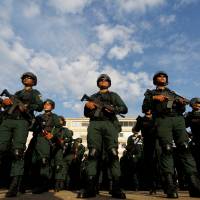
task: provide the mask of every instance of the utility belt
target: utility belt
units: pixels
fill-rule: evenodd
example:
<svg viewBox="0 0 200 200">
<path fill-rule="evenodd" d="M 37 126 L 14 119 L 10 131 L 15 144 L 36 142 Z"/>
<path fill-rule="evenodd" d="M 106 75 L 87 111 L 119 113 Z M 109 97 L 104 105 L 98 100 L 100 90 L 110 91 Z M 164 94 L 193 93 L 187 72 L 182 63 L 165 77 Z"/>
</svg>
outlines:
<svg viewBox="0 0 200 200">
<path fill-rule="evenodd" d="M 90 121 L 111 121 L 113 120 L 108 118 L 102 117 L 103 118 L 100 117 L 96 118 L 90 118 Z"/>
</svg>

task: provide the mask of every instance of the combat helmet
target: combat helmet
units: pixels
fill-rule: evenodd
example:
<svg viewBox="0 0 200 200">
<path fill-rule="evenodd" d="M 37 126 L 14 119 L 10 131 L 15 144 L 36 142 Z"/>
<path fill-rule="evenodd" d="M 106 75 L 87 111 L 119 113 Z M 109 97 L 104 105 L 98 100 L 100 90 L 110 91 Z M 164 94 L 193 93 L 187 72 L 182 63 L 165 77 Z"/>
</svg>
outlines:
<svg viewBox="0 0 200 200">
<path fill-rule="evenodd" d="M 160 75 L 164 75 L 166 78 L 166 85 L 168 85 L 168 76 L 166 72 L 162 71 L 159 71 L 155 73 L 153 77 L 153 84 L 156 85 L 157 85 L 157 81 L 156 83 L 157 80 L 157 77 Z"/>
<path fill-rule="evenodd" d="M 37 83 L 37 76 L 31 72 L 26 72 L 24 73 L 23 73 L 21 77 L 22 82 L 23 84 L 23 80 L 27 77 L 31 77 L 33 79 L 34 83 L 35 86 Z"/>
<path fill-rule="evenodd" d="M 65 127 L 66 123 L 64 116 L 59 116 L 59 121 L 60 119 Z"/>
<path fill-rule="evenodd" d="M 97 79 L 97 86 L 98 86 L 100 81 L 103 80 L 105 80 L 109 82 L 110 83 L 109 88 L 111 85 L 111 81 L 110 77 L 106 74 L 101 74 Z"/>
<path fill-rule="evenodd" d="M 190 105 L 192 108 L 195 103 L 200 103 L 200 98 L 198 97 L 194 97 L 196 98 L 192 98 L 190 101 Z"/>
<path fill-rule="evenodd" d="M 53 109 L 55 108 L 55 102 L 54 101 L 50 99 L 46 99 L 43 103 L 43 106 L 46 102 L 47 103 L 51 104 Z"/>
</svg>

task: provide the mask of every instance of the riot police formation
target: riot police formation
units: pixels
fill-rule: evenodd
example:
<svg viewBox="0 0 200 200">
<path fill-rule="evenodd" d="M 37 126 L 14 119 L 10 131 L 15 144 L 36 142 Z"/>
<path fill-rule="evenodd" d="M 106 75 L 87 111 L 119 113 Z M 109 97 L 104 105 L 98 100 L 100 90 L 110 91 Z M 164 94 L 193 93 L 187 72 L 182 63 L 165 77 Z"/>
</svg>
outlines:
<svg viewBox="0 0 200 200">
<path fill-rule="evenodd" d="M 103 184 L 105 178 L 109 183 L 109 193 L 113 198 L 126 199 L 126 195 L 121 188 L 132 190 L 147 189 L 153 195 L 161 182 L 167 198 L 178 198 L 177 186 L 174 179 L 174 172 L 179 170 L 174 164 L 179 163 L 180 172 L 186 180 L 190 197 L 200 197 L 200 182 L 199 178 L 200 166 L 200 138 L 199 134 L 200 126 L 200 98 L 196 97 L 189 101 L 168 88 L 168 76 L 165 72 L 161 71 L 154 74 L 153 83 L 157 88 L 145 91 L 142 109 L 144 116 L 138 116 L 135 125 L 132 130 L 133 134 L 129 136 L 123 155 L 119 162 L 118 149 L 118 136 L 121 131 L 121 127 L 117 115 L 122 116 L 128 112 L 128 108 L 120 96 L 115 92 L 110 91 L 111 79 L 107 74 L 101 74 L 97 79 L 98 92 L 90 96 L 84 95 L 81 100 L 86 102 L 84 108 L 84 115 L 90 119 L 87 131 L 87 142 L 88 154 L 82 143 L 82 138 L 73 139 L 73 131 L 66 127 L 65 118 L 54 113 L 55 103 L 52 99 L 41 100 L 41 93 L 32 87 L 37 86 L 37 76 L 31 72 L 22 73 L 21 80 L 24 88 L 12 95 L 5 89 L 0 95 L 0 187 L 4 184 L 3 180 L 10 185 L 5 197 L 16 197 L 19 192 L 23 193 L 30 188 L 34 194 L 39 194 L 52 189 L 56 192 L 63 190 L 81 189 L 78 193 L 77 198 L 84 198 L 95 197 L 98 193 L 100 188 L 99 184 Z M 33 136 L 26 149 L 27 136 L 31 130 Z M 184 115 L 186 104 L 191 106 L 192 110 Z M 190 128 L 191 132 L 188 136 L 185 128 Z M 44 113 L 34 116 L 35 111 Z"/>
</svg>

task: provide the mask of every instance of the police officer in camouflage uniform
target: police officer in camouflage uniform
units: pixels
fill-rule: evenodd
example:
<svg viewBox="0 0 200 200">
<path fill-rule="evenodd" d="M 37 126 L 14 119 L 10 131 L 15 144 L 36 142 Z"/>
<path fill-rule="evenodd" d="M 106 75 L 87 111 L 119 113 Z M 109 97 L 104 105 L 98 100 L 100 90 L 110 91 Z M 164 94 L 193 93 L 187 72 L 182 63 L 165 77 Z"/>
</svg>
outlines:
<svg viewBox="0 0 200 200">
<path fill-rule="evenodd" d="M 196 162 L 198 171 L 200 172 L 200 154 L 199 156 L 200 148 L 200 98 L 196 97 L 197 98 L 192 98 L 190 102 L 190 105 L 192 109 L 192 111 L 187 113 L 185 117 L 186 127 L 190 127 L 192 135 L 192 139 L 191 144 L 192 152 Z"/>
<path fill-rule="evenodd" d="M 107 154 L 108 154 L 109 158 L 113 184 L 111 193 L 112 197 L 124 199 L 126 198 L 125 194 L 121 191 L 119 183 L 120 171 L 120 167 L 118 153 L 118 143 L 119 123 L 116 114 L 126 114 L 128 110 L 125 104 L 118 94 L 110 91 L 108 89 L 111 85 L 111 80 L 109 76 L 105 74 L 101 74 L 97 80 L 97 85 L 100 89 L 100 91 L 92 95 L 91 98 L 93 100 L 86 102 L 84 109 L 84 115 L 90 118 L 90 121 L 88 129 L 87 142 L 89 152 L 87 170 L 87 183 L 84 189 L 80 191 L 77 197 L 80 198 L 85 198 L 92 197 L 96 196 L 96 188 L 95 190 L 96 183 L 95 179 L 97 174 L 97 169 L 99 157 L 101 157 L 102 149 L 102 143 Z M 106 103 L 111 107 L 102 106 L 100 111 L 99 109 L 99 105 L 96 100 L 101 102 Z M 98 110 L 98 114 L 96 113 Z"/>
<path fill-rule="evenodd" d="M 73 155 L 72 152 L 72 141 L 73 131 L 72 131 L 65 127 L 66 126 L 66 122 L 64 117 L 63 116 L 59 116 L 59 120 L 61 125 L 62 126 L 58 132 L 54 137 L 55 137 L 55 144 L 53 152 L 55 165 L 55 191 L 58 192 L 64 189 L 66 183 L 66 186 L 68 189 L 69 185 L 69 171 L 71 164 Z"/>
<path fill-rule="evenodd" d="M 34 126 L 33 129 L 34 133 L 34 137 L 36 137 L 36 141 L 35 148 L 33 152 L 33 156 L 32 161 L 35 164 L 39 164 L 39 170 L 40 176 L 39 175 L 38 186 L 34 187 L 31 193 L 38 194 L 48 191 L 49 187 L 49 181 L 51 177 L 51 158 L 52 146 L 53 148 L 55 141 L 55 137 L 53 136 L 57 135 L 61 127 L 59 120 L 59 116 L 52 112 L 52 111 L 55 107 L 55 103 L 52 99 L 48 99 L 44 101 L 44 113 L 36 117 L 36 121 Z"/>
<path fill-rule="evenodd" d="M 161 166 L 161 170 L 165 179 L 165 191 L 168 198 L 178 198 L 177 190 L 173 182 L 173 176 L 174 172 L 172 152 L 172 141 L 174 140 L 175 144 L 176 144 L 178 156 L 181 162 L 188 180 L 189 184 L 189 188 L 190 196 L 200 196 L 200 182 L 196 175 L 197 171 L 195 162 L 192 156 L 188 147 L 188 143 L 189 141 L 187 133 L 186 135 L 186 130 L 184 118 L 182 114 L 185 110 L 186 100 L 177 95 L 177 94 L 166 87 L 168 83 L 168 75 L 162 71 L 155 74 L 153 78 L 153 82 L 157 89 L 151 90 L 147 90 L 145 94 L 145 98 L 143 102 L 143 110 L 151 110 L 153 115 L 156 121 L 157 134 L 162 150 L 161 158 L 160 162 Z"/>
<path fill-rule="evenodd" d="M 37 84 L 37 78 L 34 74 L 30 72 L 25 72 L 21 77 L 22 82 L 25 88 L 15 93 L 15 96 L 3 100 L 3 105 L 5 106 L 5 110 L 3 120 L 0 126 L 0 159 L 1 161 L 4 153 L 7 149 L 11 142 L 13 157 L 11 170 L 10 175 L 12 179 L 9 189 L 5 197 L 12 197 L 16 196 L 20 186 L 22 176 L 24 173 L 24 155 L 26 140 L 27 140 L 29 127 L 34 117 L 34 111 L 42 111 L 42 107 L 43 103 L 40 98 L 40 93 L 38 90 L 31 88 Z M 16 104 L 16 101 L 21 101 L 21 104 Z M 11 109 L 13 110 L 10 114 L 9 110 Z M 15 106 L 14 110 L 12 106 Z"/>
</svg>

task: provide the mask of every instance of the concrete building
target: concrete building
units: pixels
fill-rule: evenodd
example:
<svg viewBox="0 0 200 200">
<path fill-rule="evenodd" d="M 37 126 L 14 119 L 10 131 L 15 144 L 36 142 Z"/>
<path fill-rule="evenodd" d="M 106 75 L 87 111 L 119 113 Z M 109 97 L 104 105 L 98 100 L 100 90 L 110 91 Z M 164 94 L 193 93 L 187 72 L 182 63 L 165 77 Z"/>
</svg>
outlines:
<svg viewBox="0 0 200 200">
<path fill-rule="evenodd" d="M 86 140 L 87 134 L 87 129 L 89 122 L 89 118 L 82 117 L 80 118 L 66 118 L 66 126 L 74 132 L 74 134 L 73 138 L 76 138 L 81 137 L 83 140 L 83 145 L 86 146 L 87 146 L 87 138 Z M 121 156 L 127 141 L 127 139 L 132 133 L 132 128 L 135 124 L 136 123 L 136 119 L 132 117 L 126 117 L 124 118 L 119 118 L 119 121 L 122 127 L 122 131 L 119 134 L 119 140 L 118 138 L 119 144 L 119 155 Z"/>
</svg>

